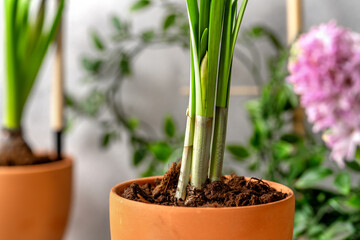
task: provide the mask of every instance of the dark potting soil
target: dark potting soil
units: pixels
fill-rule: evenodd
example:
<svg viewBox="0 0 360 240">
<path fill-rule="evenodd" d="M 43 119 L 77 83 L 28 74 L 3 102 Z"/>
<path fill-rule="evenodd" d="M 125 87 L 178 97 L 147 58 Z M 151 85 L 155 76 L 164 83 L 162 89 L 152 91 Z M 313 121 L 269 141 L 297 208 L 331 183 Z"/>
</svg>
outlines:
<svg viewBox="0 0 360 240">
<path fill-rule="evenodd" d="M 241 176 L 237 176 L 233 174 L 228 177 L 224 177 L 219 181 L 205 183 L 202 189 L 196 189 L 190 186 L 187 187 L 187 196 L 185 200 L 179 199 L 181 200 L 176 199 L 175 195 L 180 169 L 180 164 L 173 163 L 162 179 L 158 179 L 155 181 L 155 185 L 147 184 L 141 186 L 137 183 L 133 183 L 120 195 L 127 199 L 147 203 L 172 206 L 201 207 L 227 207 L 248 206 L 262 204 L 279 201 L 287 197 L 286 193 L 279 192 L 260 179 L 254 178 L 247 180 Z"/>
</svg>

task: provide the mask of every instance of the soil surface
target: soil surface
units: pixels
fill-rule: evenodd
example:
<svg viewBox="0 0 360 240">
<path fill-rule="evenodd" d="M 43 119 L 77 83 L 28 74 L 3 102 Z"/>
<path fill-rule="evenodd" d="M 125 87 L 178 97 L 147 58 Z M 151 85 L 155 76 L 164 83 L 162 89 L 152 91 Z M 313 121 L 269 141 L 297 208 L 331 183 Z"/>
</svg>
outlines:
<svg viewBox="0 0 360 240">
<path fill-rule="evenodd" d="M 31 149 L 26 142 L 23 137 L 21 130 L 10 130 L 2 129 L 0 136 L 0 166 L 30 165 L 52 162 L 53 160 L 47 157 L 39 157 L 34 155 Z"/>
<path fill-rule="evenodd" d="M 163 205 L 176 206 L 199 207 L 227 207 L 248 206 L 268 203 L 281 200 L 287 197 L 286 193 L 279 192 L 260 179 L 254 178 L 247 180 L 241 176 L 237 176 L 233 174 L 227 178 L 223 177 L 220 181 L 211 182 L 209 181 L 205 184 L 204 184 L 202 189 L 196 189 L 189 185 L 187 188 L 187 196 L 185 200 L 179 199 L 181 200 L 176 199 L 175 195 L 180 169 L 180 164 L 173 163 L 162 179 L 157 179 L 155 185 L 147 184 L 141 186 L 136 183 L 132 183 L 121 195 L 124 198 L 141 202 Z"/>
</svg>

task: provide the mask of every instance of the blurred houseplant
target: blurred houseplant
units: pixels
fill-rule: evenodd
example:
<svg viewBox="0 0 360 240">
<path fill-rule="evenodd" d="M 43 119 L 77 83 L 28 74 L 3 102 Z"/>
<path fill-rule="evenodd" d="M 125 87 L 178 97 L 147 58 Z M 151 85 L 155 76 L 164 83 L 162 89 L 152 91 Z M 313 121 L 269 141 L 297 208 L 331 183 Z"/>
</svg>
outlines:
<svg viewBox="0 0 360 240">
<path fill-rule="evenodd" d="M 118 100 L 122 95 L 124 81 L 130 80 L 136 68 L 134 66 L 135 62 L 145 50 L 157 47 L 178 46 L 184 48 L 189 48 L 188 37 L 188 22 L 182 5 L 171 1 L 165 0 L 157 3 L 149 1 L 135 1 L 129 8 L 134 13 L 140 13 L 147 10 L 159 8 L 164 13 L 160 23 L 151 28 L 146 29 L 139 32 L 135 32 L 131 21 L 114 16 L 111 17 L 111 24 L 113 32 L 109 39 L 105 39 L 95 31 L 91 32 L 91 38 L 95 51 L 82 59 L 82 65 L 86 73 L 85 82 L 89 89 L 85 95 L 81 98 L 73 96 L 71 92 L 67 94 L 67 104 L 70 109 L 68 127 L 79 117 L 88 118 L 95 120 L 102 132 L 99 140 L 100 146 L 106 148 L 119 141 L 121 136 L 126 136 L 133 150 L 132 164 L 137 167 L 146 167 L 142 174 L 144 176 L 163 175 L 170 162 L 176 161 L 181 155 L 181 144 L 183 137 L 177 130 L 176 125 L 170 115 L 164 118 L 163 131 L 162 136 L 157 136 L 156 131 L 144 121 L 128 114 L 125 110 L 124 103 Z"/>
<path fill-rule="evenodd" d="M 247 146 L 236 144 L 227 145 L 229 153 L 237 160 L 245 163 L 250 171 L 255 171 L 265 178 L 290 185 L 295 187 L 297 197 L 295 218 L 294 239 L 327 239 L 331 240 L 340 239 L 358 239 L 360 235 L 360 185 L 355 183 L 353 176 L 360 171 L 360 165 L 355 161 L 346 163 L 346 168 L 339 168 L 325 163 L 329 153 L 325 146 L 318 137 L 308 132 L 303 136 L 297 135 L 291 130 L 292 114 L 299 105 L 297 98 L 286 78 L 288 74 L 287 67 L 289 52 L 272 32 L 265 28 L 257 27 L 249 32 L 248 36 L 254 39 L 268 38 L 277 54 L 268 61 L 270 76 L 269 82 L 263 86 L 260 98 L 249 102 L 246 107 L 254 130 Z M 328 185 L 329 181 L 333 181 L 332 187 Z M 327 179 L 327 184 L 322 182 Z"/>
<path fill-rule="evenodd" d="M 66 158 L 55 162 L 48 155 L 34 154 L 24 139 L 21 126 L 23 113 L 25 106 L 49 46 L 54 38 L 61 19 L 64 1 L 60 1 L 48 30 L 45 24 L 49 10 L 46 1 L 41 1 L 35 18 L 30 12 L 33 2 L 26 0 L 4 0 L 5 8 L 5 69 L 6 75 L 3 80 L 4 86 L 4 97 L 2 129 L 0 143 L 0 236 L 5 239 L 60 239 L 65 229 L 70 202 L 71 186 L 71 160 Z"/>
<path fill-rule="evenodd" d="M 334 209 L 341 213 L 347 213 L 335 222 L 326 223 L 322 225 L 315 225 L 320 233 L 318 239 L 360 239 L 360 182 L 355 188 L 348 169 L 343 169 L 346 165 L 358 171 L 360 164 L 359 156 L 355 154 L 360 145 L 360 123 L 359 119 L 360 99 L 360 71 L 359 67 L 360 61 L 360 34 L 338 26 L 334 21 L 314 28 L 307 33 L 300 36 L 292 48 L 289 65 L 290 75 L 288 81 L 294 85 L 294 91 L 300 95 L 301 103 L 305 109 L 308 119 L 313 125 L 313 132 L 324 131 L 322 137 L 325 143 L 331 150 L 330 158 L 335 161 L 340 167 L 334 178 L 334 185 L 337 189 L 338 196 L 326 199 L 322 208 L 318 209 L 316 218 L 329 220 L 332 212 L 332 218 L 340 215 Z M 309 169 L 307 174 L 296 182 L 299 189 L 307 185 L 305 180 L 309 181 L 309 175 L 325 177 L 333 172 L 324 167 L 320 169 Z"/>
</svg>

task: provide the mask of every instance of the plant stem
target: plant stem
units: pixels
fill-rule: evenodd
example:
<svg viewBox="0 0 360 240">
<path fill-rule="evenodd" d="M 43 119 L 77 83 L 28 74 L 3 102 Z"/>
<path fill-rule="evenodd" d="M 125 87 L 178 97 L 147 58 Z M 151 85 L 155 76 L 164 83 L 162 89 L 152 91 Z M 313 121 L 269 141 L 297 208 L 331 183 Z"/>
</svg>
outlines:
<svg viewBox="0 0 360 240">
<path fill-rule="evenodd" d="M 209 178 L 213 181 L 219 180 L 221 176 L 224 155 L 226 138 L 228 107 L 229 103 L 232 65 L 233 55 L 237 37 L 241 24 L 248 0 L 243 0 L 238 16 L 236 16 L 236 11 L 237 1 L 226 0 L 225 13 L 222 36 L 222 41 L 220 59 L 218 81 L 217 96 L 214 135 L 212 147 L 211 164 L 209 172 Z"/>
<path fill-rule="evenodd" d="M 210 166 L 209 177 L 211 181 L 215 181 L 220 180 L 220 179 L 222 172 L 223 161 L 225 148 L 226 132 L 227 126 L 228 108 L 216 107 L 216 116 L 214 130 L 213 143 Z"/>
<path fill-rule="evenodd" d="M 14 0 L 5 1 L 5 18 L 6 22 L 5 27 L 5 37 L 6 50 L 5 59 L 6 79 L 4 82 L 4 96 L 3 119 L 3 127 L 10 130 L 19 128 L 21 123 L 21 107 L 19 95 L 20 90 L 17 86 L 19 85 L 17 73 L 16 69 L 16 41 L 16 28 L 13 26 L 16 26 L 16 17 L 17 7 L 18 1 Z"/>
<path fill-rule="evenodd" d="M 193 151 L 194 128 L 195 122 L 195 111 L 196 105 L 195 90 L 195 86 L 196 76 L 194 70 L 194 60 L 192 44 L 191 42 L 191 53 L 190 82 L 189 105 L 186 115 L 187 115 L 186 131 L 185 134 L 184 145 L 181 163 L 180 175 L 179 176 L 177 188 L 175 196 L 177 199 L 181 199 L 185 200 L 186 196 L 186 188 L 189 182 L 191 167 Z"/>
<path fill-rule="evenodd" d="M 204 183 L 206 182 L 209 164 L 210 152 L 210 148 L 212 132 L 212 118 L 197 115 L 195 118 L 195 128 L 194 137 L 193 154 L 193 158 L 191 170 L 191 185 L 197 188 L 201 188 Z"/>
<path fill-rule="evenodd" d="M 49 28 L 47 31 L 43 28 L 46 12 L 46 1 L 42 0 L 34 22 L 29 15 L 30 1 L 24 0 L 5 0 L 5 34 L 6 54 L 5 63 L 6 77 L 4 83 L 4 89 L 3 126 L 8 129 L 16 129 L 20 127 L 23 110 L 44 58 L 50 44 L 54 39 L 61 17 L 64 4 L 64 0 L 61 0 L 58 6 Z"/>
<path fill-rule="evenodd" d="M 191 172 L 191 185 L 197 188 L 201 188 L 202 184 L 204 184 L 207 178 L 207 174 L 209 165 L 210 152 L 210 148 L 212 133 L 212 115 L 210 115 L 211 111 L 208 111 L 211 107 L 213 112 L 214 100 L 208 99 L 209 93 L 211 90 L 208 75 L 208 53 L 206 53 L 202 61 L 201 66 L 200 72 L 201 92 L 201 101 L 196 101 L 196 110 L 194 139 L 193 154 Z"/>
<path fill-rule="evenodd" d="M 213 180 L 219 179 L 221 175 L 225 141 L 227 121 L 227 112 L 229 97 L 231 71 L 234 48 L 241 23 L 248 0 L 243 0 L 238 16 L 237 13 L 237 0 L 200 0 L 200 12 L 199 14 L 198 1 L 192 0 L 187 0 L 188 11 L 190 24 L 191 42 L 191 69 L 192 85 L 195 81 L 195 113 L 196 111 L 195 122 L 193 152 L 191 168 L 191 185 L 197 188 L 201 188 L 206 181 L 208 173 Z M 212 166 L 209 170 L 210 148 L 212 137 L 212 123 L 214 115 L 215 98 L 217 101 L 215 131 L 212 154 L 214 158 L 212 162 Z M 188 162 L 185 162 L 184 170 L 185 172 Z M 188 152 L 184 150 L 184 154 L 188 154 Z"/>
<path fill-rule="evenodd" d="M 182 198 L 181 199 L 185 200 L 186 194 L 186 188 L 189 182 L 192 158 L 193 150 L 194 127 L 194 118 L 189 117 L 189 110 L 188 108 L 187 113 L 186 133 L 185 136 L 184 145 L 181 163 L 181 168 L 178 183 L 176 192 L 175 197 L 178 199 Z"/>
</svg>

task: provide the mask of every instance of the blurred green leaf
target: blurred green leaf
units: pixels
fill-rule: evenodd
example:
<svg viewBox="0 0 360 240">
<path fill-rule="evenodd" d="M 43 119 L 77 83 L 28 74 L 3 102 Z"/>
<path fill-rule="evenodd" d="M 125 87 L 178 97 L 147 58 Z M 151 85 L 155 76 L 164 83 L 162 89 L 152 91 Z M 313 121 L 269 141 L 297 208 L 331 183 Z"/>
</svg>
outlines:
<svg viewBox="0 0 360 240">
<path fill-rule="evenodd" d="M 175 14 L 171 14 L 169 15 L 165 18 L 165 19 L 163 23 L 163 30 L 166 30 L 175 24 L 176 16 Z"/>
<path fill-rule="evenodd" d="M 98 34 L 97 32 L 92 32 L 91 34 L 94 46 L 99 50 L 101 51 L 105 49 L 105 48 L 104 44 L 102 40 Z"/>
<path fill-rule="evenodd" d="M 294 150 L 293 145 L 284 141 L 279 141 L 275 143 L 274 142 L 273 151 L 275 158 L 281 160 L 290 156 Z"/>
<path fill-rule="evenodd" d="M 138 166 L 145 158 L 147 154 L 147 150 L 144 148 L 140 148 L 136 150 L 133 155 L 133 164 L 134 166 Z"/>
<path fill-rule="evenodd" d="M 170 145 L 164 142 L 155 142 L 149 146 L 149 149 L 157 160 L 161 162 L 167 162 L 168 159 L 171 155 L 173 151 L 173 150 L 170 146 Z"/>
<path fill-rule="evenodd" d="M 240 145 L 228 145 L 226 148 L 232 155 L 236 160 L 243 160 L 249 157 L 250 155 L 247 149 L 244 147 Z"/>
<path fill-rule="evenodd" d="M 148 0 L 139 0 L 135 2 L 130 8 L 131 11 L 136 11 L 141 10 L 149 6 L 152 3 Z"/>
<path fill-rule="evenodd" d="M 256 26 L 252 28 L 251 28 L 247 33 L 249 36 L 254 38 L 267 37 L 273 45 L 278 51 L 282 50 L 284 47 L 276 35 L 271 30 L 266 27 L 262 26 Z"/>
<path fill-rule="evenodd" d="M 131 117 L 128 122 L 130 129 L 131 130 L 133 131 L 136 130 L 137 126 L 138 127 L 140 123 L 139 119 L 135 117 Z"/>
<path fill-rule="evenodd" d="M 302 138 L 295 134 L 290 133 L 286 133 L 288 134 L 285 134 L 281 136 L 281 140 L 282 140 L 289 143 L 297 143 L 301 141 L 302 139 Z"/>
<path fill-rule="evenodd" d="M 305 208 L 303 209 L 295 209 L 298 211 L 295 211 L 294 225 L 294 229 L 293 231 L 294 237 L 297 237 L 303 234 L 304 232 L 308 227 L 308 225 L 312 216 L 311 212 L 309 211 L 307 211 L 309 210 Z"/>
<path fill-rule="evenodd" d="M 167 116 L 165 119 L 164 126 L 164 132 L 166 133 L 167 137 L 171 137 L 170 138 L 174 137 L 176 129 L 175 126 L 174 122 L 171 116 Z"/>
<path fill-rule="evenodd" d="M 347 202 L 347 204 L 360 210 L 360 194 L 358 191 L 356 195 L 355 193 Z"/>
<path fill-rule="evenodd" d="M 120 63 L 120 69 L 121 73 L 123 76 L 127 76 L 131 75 L 132 71 L 131 72 L 130 58 L 127 54 L 123 53 L 121 56 Z"/>
<path fill-rule="evenodd" d="M 65 96 L 65 102 L 66 106 L 71 107 L 73 107 L 75 105 L 75 101 L 74 99 L 71 95 L 67 94 Z"/>
<path fill-rule="evenodd" d="M 358 209 L 350 204 L 349 203 L 349 199 L 344 199 L 344 197 L 335 197 L 328 200 L 328 205 L 332 207 L 336 211 L 344 215 L 347 214 L 354 214 L 360 209 L 360 205 Z"/>
<path fill-rule="evenodd" d="M 351 177 L 349 173 L 345 172 L 341 173 L 340 173 L 335 176 L 334 183 L 335 186 L 341 194 L 346 195 L 347 195 L 350 193 L 351 187 Z"/>
<path fill-rule="evenodd" d="M 324 232 L 324 231 L 327 227 L 321 224 L 309 224 L 307 232 L 307 235 L 313 236 L 317 236 L 323 232 Z"/>
<path fill-rule="evenodd" d="M 355 171 L 360 172 L 360 164 L 355 161 L 351 161 L 350 163 L 350 161 L 346 161 L 346 166 Z"/>
<path fill-rule="evenodd" d="M 259 169 L 259 166 L 260 164 L 258 160 L 253 160 L 248 166 L 249 171 L 255 171 Z"/>
<path fill-rule="evenodd" d="M 120 19 L 121 18 L 116 17 L 118 16 L 113 16 L 111 19 L 112 23 L 115 28 L 115 29 L 120 30 L 124 29 L 123 28 L 123 25 Z"/>
<path fill-rule="evenodd" d="M 92 60 L 88 58 L 83 58 L 82 61 L 82 65 L 84 69 L 92 73 L 98 73 L 102 65 L 102 61 L 100 60 Z"/>
<path fill-rule="evenodd" d="M 144 32 L 141 35 L 142 40 L 146 43 L 152 42 L 151 41 L 151 39 L 152 41 L 155 35 L 155 32 L 152 30 L 148 30 Z"/>
<path fill-rule="evenodd" d="M 70 133 L 68 132 L 72 130 L 76 120 L 75 117 L 67 116 L 66 115 L 65 124 L 64 130 L 63 130 L 65 134 Z"/>
<path fill-rule="evenodd" d="M 298 180 L 295 185 L 296 187 L 301 189 L 308 188 L 312 187 L 316 185 L 323 180 L 331 175 L 333 171 L 330 169 L 326 167 L 321 166 L 321 167 L 312 168 L 305 171 Z"/>
<path fill-rule="evenodd" d="M 104 93 L 96 89 L 94 89 L 89 93 L 79 107 L 81 111 L 85 113 L 90 116 L 96 116 L 105 100 L 105 96 Z"/>
<path fill-rule="evenodd" d="M 111 133 L 106 133 L 102 135 L 101 140 L 101 146 L 104 147 L 108 147 L 108 146 L 110 142 L 111 137 Z"/>
<path fill-rule="evenodd" d="M 320 237 L 319 240 L 342 240 L 346 239 L 352 235 L 355 231 L 355 229 L 353 225 L 349 222 L 346 222 L 338 221 L 334 223 L 331 226 L 326 229 Z"/>
</svg>

